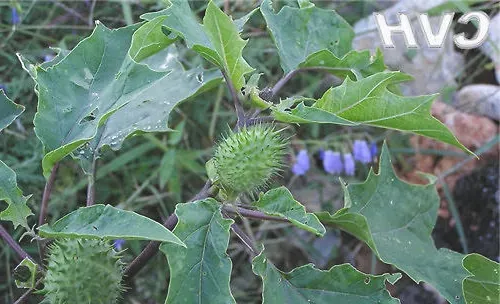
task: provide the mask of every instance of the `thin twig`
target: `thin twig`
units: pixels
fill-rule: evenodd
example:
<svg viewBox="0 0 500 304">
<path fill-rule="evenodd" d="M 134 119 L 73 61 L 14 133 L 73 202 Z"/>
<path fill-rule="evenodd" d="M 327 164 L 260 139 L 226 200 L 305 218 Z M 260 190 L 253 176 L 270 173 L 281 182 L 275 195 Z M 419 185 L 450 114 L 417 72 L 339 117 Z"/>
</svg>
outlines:
<svg viewBox="0 0 500 304">
<path fill-rule="evenodd" d="M 90 175 L 89 173 L 88 178 L 87 197 L 86 206 L 90 206 L 94 205 L 95 201 L 95 186 L 96 166 L 96 160 L 95 158 L 92 162 Z"/>
<path fill-rule="evenodd" d="M 272 116 L 260 116 L 262 117 L 248 118 L 245 124 L 249 126 L 258 124 L 267 123 L 271 123 L 275 121 L 275 118 Z"/>
<path fill-rule="evenodd" d="M 124 275 L 129 282 L 131 278 L 136 275 L 159 250 L 160 242 L 151 241 L 143 250 L 129 265 L 126 269 Z M 203 187 L 189 202 L 199 200 L 208 197 L 210 193 L 211 182 L 207 181 Z M 177 216 L 173 213 L 167 218 L 163 224 L 168 230 L 173 230 L 178 221 Z"/>
<path fill-rule="evenodd" d="M 271 94 L 270 99 L 271 100 L 275 97 L 288 81 L 301 71 L 298 68 L 297 70 L 293 70 L 285 75 L 285 76 L 278 81 L 271 90 Z"/>
<path fill-rule="evenodd" d="M 256 256 L 259 252 L 259 251 L 254 244 L 250 237 L 235 223 L 231 224 L 231 229 L 233 232 L 249 250 L 249 252 L 252 256 Z"/>
<path fill-rule="evenodd" d="M 225 205 L 223 209 L 229 213 L 255 219 L 282 222 L 289 222 L 287 219 L 279 217 L 271 216 L 259 211 L 247 209 L 230 205 Z"/>
<path fill-rule="evenodd" d="M 47 219 L 48 205 L 57 174 L 57 171 L 59 167 L 59 163 L 56 163 L 53 168 L 47 181 L 45 186 L 40 207 L 40 211 L 38 223 L 39 227 L 46 223 Z M 45 240 L 39 240 L 38 242 L 39 256 L 42 261 L 45 256 L 45 252 L 46 242 Z"/>
<path fill-rule="evenodd" d="M 28 290 L 12 304 L 20 304 L 27 303 L 24 301 L 26 301 L 29 295 L 31 295 L 31 293 L 37 289 L 35 288 L 43 282 L 43 278 L 40 278 L 37 282 L 36 280 L 35 287 L 33 288 L 31 288 Z"/>
<path fill-rule="evenodd" d="M 246 121 L 245 120 L 245 115 L 243 107 L 237 93 L 235 88 L 231 80 L 228 76 L 226 72 L 222 71 L 226 84 L 227 85 L 231 95 L 234 103 L 238 121 L 237 122 L 237 126 L 238 128 L 244 126 Z"/>
<path fill-rule="evenodd" d="M 28 258 L 34 262 L 36 261 L 27 253 L 22 248 L 12 237 L 5 228 L 1 225 L 0 226 L 0 234 L 1 236 L 4 240 L 14 251 L 18 256 L 20 261 L 26 258 Z"/>
<path fill-rule="evenodd" d="M 95 7 L 96 3 L 96 0 L 92 0 L 92 2 L 90 8 L 88 17 L 88 21 L 87 21 L 89 26 L 93 26 L 94 12 Z"/>
</svg>

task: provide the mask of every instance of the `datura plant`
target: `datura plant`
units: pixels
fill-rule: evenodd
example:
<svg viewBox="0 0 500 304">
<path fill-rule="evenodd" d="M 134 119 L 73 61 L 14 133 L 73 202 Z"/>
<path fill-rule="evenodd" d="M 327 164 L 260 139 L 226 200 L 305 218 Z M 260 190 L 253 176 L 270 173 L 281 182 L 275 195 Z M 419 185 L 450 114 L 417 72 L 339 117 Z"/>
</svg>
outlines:
<svg viewBox="0 0 500 304">
<path fill-rule="evenodd" d="M 31 237 L 39 243 L 40 259 L 31 258 L 2 227 L 2 236 L 25 260 L 19 269 L 20 287 L 43 294 L 45 303 L 114 303 L 127 296 L 121 291 L 133 288 L 134 276 L 158 250 L 164 253 L 170 269 L 165 303 L 236 303 L 230 288 L 232 262 L 227 252 L 232 232 L 251 257 L 251 269 L 262 281 L 260 301 L 266 304 L 297 303 L 400 303 L 388 291 L 387 284 L 395 284 L 404 273 L 416 283 L 425 282 L 451 303 L 498 303 L 500 289 L 499 264 L 478 254 L 464 254 L 435 247 L 431 234 L 436 221 L 439 203 L 434 177 L 429 175 L 427 185 L 410 184 L 397 177 L 392 166 L 389 147 L 384 142 L 376 170 L 371 170 L 363 183 L 342 182 L 345 206 L 335 212 L 308 212 L 286 187 L 275 185 L 283 170 L 284 159 L 290 150 L 288 125 L 332 124 L 350 128 L 369 126 L 409 132 L 454 146 L 473 156 L 444 125 L 431 115 L 430 110 L 435 95 L 403 96 L 397 84 L 413 79 L 408 74 L 386 69 L 381 53 L 352 50 L 353 29 L 338 13 L 317 7 L 307 0 L 276 10 L 271 0 L 266 0 L 245 16 L 235 19 L 225 14 L 214 1 L 209 1 L 201 21 L 186 0 L 171 0 L 163 10 L 144 14 L 140 23 L 112 30 L 98 21 L 92 33 L 71 50 L 62 50 L 50 61 L 38 64 L 18 54 L 22 66 L 34 80 L 38 103 L 33 127 L 44 148 L 42 166 L 47 185 L 41 203 L 39 222 L 35 230 L 28 220 L 33 214 L 26 202 L 37 200 L 21 192 L 16 181 L 16 173 L 0 161 L 0 199 L 8 203 L 0 215 L 1 219 L 26 229 L 25 237 Z M 168 122 L 171 112 L 181 103 L 190 101 L 216 87 L 225 88 L 234 105 L 236 122 L 214 144 L 213 154 L 206 159 L 207 181 L 193 200 L 179 203 L 163 224 L 134 212 L 95 202 L 97 162 L 105 146 L 117 152 L 128 138 L 152 132 L 171 132 Z M 377 275 L 362 273 L 350 264 L 340 264 L 324 270 L 310 263 L 285 273 L 274 264 L 265 248 L 238 226 L 242 216 L 257 221 L 282 221 L 322 238 L 328 227 L 345 231 L 365 243 L 379 260 L 393 267 L 393 272 Z M 47 225 L 46 220 L 47 204 L 60 160 L 68 156 L 76 160 L 89 179 L 86 205 Z M 284 77 L 275 84 L 258 86 L 261 74 L 242 57 L 247 41 L 240 37 L 249 18 L 263 20 L 275 45 Z M 319 98 L 296 96 L 280 99 L 280 89 L 297 74 L 318 71 L 341 78 L 341 84 L 331 87 Z M 135 260 L 126 265 L 110 243 L 114 240 L 146 240 L 151 242 Z M 7 127 L 24 111 L 24 107 L 13 102 L 0 89 L 0 129 Z M 338 172 L 339 154 L 328 151 L 326 160 L 332 173 Z M 184 65 L 194 57 L 204 65 L 196 67 Z M 189 58 L 182 58 L 179 46 L 190 49 Z M 343 161 L 353 163 L 350 153 Z"/>
</svg>

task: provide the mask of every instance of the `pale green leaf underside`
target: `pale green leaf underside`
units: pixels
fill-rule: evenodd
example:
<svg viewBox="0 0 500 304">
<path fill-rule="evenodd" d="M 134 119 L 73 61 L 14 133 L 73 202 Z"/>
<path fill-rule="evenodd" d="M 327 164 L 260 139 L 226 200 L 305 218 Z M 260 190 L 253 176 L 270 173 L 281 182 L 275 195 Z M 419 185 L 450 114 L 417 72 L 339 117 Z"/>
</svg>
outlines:
<svg viewBox="0 0 500 304">
<path fill-rule="evenodd" d="M 463 266 L 470 274 L 463 282 L 463 291 L 466 303 L 469 304 L 490 304 L 497 303 L 500 298 L 500 264 L 487 258 L 475 253 L 465 256 L 462 262 Z"/>
<path fill-rule="evenodd" d="M 131 46 L 129 52 L 130 55 L 134 61 L 138 62 L 157 53 L 171 44 L 176 41 L 176 37 L 170 38 L 166 36 L 162 29 L 162 24 L 166 17 L 167 16 L 159 16 L 147 22 L 143 25 L 133 34 Z"/>
<path fill-rule="evenodd" d="M 179 220 L 173 232 L 186 244 L 186 248 L 172 244 L 163 243 L 160 248 L 167 256 L 170 269 L 170 280 L 167 299 L 165 303 L 170 304 L 184 303 L 189 304 L 215 303 L 226 304 L 235 304 L 229 285 L 232 263 L 226 252 L 230 235 L 229 230 L 233 221 L 222 217 L 220 204 L 211 198 L 200 201 L 177 205 L 175 212 Z"/>
<path fill-rule="evenodd" d="M 296 268 L 288 273 L 280 272 L 262 253 L 254 259 L 252 264 L 254 273 L 262 277 L 263 285 L 263 304 L 285 303 L 290 304 L 329 304 L 333 303 L 352 304 L 370 304 L 374 303 L 387 304 L 396 304 L 400 301 L 392 297 L 386 289 L 385 282 L 395 283 L 401 276 L 400 274 L 369 275 L 361 273 L 349 264 L 336 265 L 326 271 L 317 269 L 311 264 Z"/>
<path fill-rule="evenodd" d="M 304 123 L 311 122 L 347 125 L 363 124 L 409 132 L 435 139 L 453 145 L 471 153 L 468 149 L 461 144 L 445 125 L 431 115 L 430 111 L 435 95 L 428 95 L 409 97 L 401 96 L 390 91 L 387 87 L 405 81 L 412 80 L 411 76 L 398 72 L 380 72 L 354 82 L 349 77 L 339 86 L 330 89 L 310 107 L 302 104 L 287 110 L 278 105 L 273 108 L 273 115 L 279 120 L 291 123 Z"/>
<path fill-rule="evenodd" d="M 260 8 L 278 50 L 282 69 L 287 73 L 298 68 L 300 64 L 304 62 L 309 55 L 322 50 L 330 50 L 336 57 L 341 57 L 351 50 L 352 40 L 354 36 L 354 32 L 349 24 L 339 15 L 335 11 L 318 8 L 312 4 L 304 5 L 300 8 L 285 6 L 277 13 L 274 12 L 271 0 L 264 0 Z"/>
<path fill-rule="evenodd" d="M 250 16 L 246 16 L 236 24 L 230 17 L 225 14 L 211 1 L 208 4 L 203 21 L 203 25 L 199 23 L 194 13 L 192 12 L 188 1 L 180 0 L 172 0 L 169 7 L 159 12 L 146 14 L 140 17 L 149 21 L 162 15 L 167 17 L 162 24 L 170 30 L 179 35 L 185 40 L 188 46 L 205 58 L 223 70 L 229 77 L 238 91 L 245 83 L 244 75 L 254 70 L 252 69 L 242 56 L 242 51 L 247 42 L 242 39 L 239 35 L 240 29 Z"/>
<path fill-rule="evenodd" d="M 280 187 L 268 191 L 260 196 L 259 200 L 252 205 L 258 209 L 258 210 L 269 215 L 281 217 L 287 219 L 294 225 L 300 228 L 308 231 L 320 236 L 324 235 L 326 231 L 324 227 L 318 219 L 313 213 L 307 213 L 305 207 L 293 198 L 293 197 L 289 190 L 285 187 Z"/>
<path fill-rule="evenodd" d="M 24 111 L 24 107 L 13 102 L 5 95 L 4 91 L 0 89 L 0 131 L 9 125 Z"/>
<path fill-rule="evenodd" d="M 59 238 L 91 238 L 114 239 L 149 240 L 173 243 L 179 246 L 184 246 L 183 242 L 169 230 L 159 223 L 147 217 L 141 215 L 134 212 L 122 210 L 109 205 L 98 204 L 90 207 L 83 207 L 66 215 L 51 225 L 45 224 L 39 228 L 39 233 L 42 237 Z"/>
<path fill-rule="evenodd" d="M 383 262 L 393 265 L 406 273 L 416 282 L 424 281 L 430 284 L 435 288 L 451 303 L 465 303 L 462 294 L 462 281 L 467 275 L 461 264 L 464 255 L 445 249 L 437 249 L 434 244 L 431 235 L 437 216 L 437 212 L 439 205 L 439 197 L 433 183 L 424 186 L 408 184 L 401 180 L 394 174 L 388 149 L 384 143 L 382 151 L 378 175 L 371 171 L 365 182 L 360 184 L 351 184 L 344 187 L 345 199 L 345 207 L 333 215 L 326 212 L 317 213 L 320 220 L 326 224 L 333 224 L 363 240 L 369 245 Z"/>
<path fill-rule="evenodd" d="M 29 228 L 27 221 L 27 217 L 33 214 L 30 209 L 26 204 L 26 203 L 30 196 L 23 196 L 22 191 L 17 187 L 16 176 L 15 172 L 8 167 L 7 165 L 0 161 L 0 201 L 4 201 L 8 204 L 7 208 L 0 213 L 0 219 L 3 220 L 12 222 L 15 228 L 20 225 L 27 229 Z"/>
</svg>

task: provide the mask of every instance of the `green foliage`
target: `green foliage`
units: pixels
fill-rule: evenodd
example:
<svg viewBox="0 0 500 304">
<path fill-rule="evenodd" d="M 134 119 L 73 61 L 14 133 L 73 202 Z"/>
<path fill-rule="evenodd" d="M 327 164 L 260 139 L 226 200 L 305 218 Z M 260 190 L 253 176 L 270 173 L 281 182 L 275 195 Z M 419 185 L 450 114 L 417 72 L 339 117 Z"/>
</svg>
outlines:
<svg viewBox="0 0 500 304">
<path fill-rule="evenodd" d="M 9 125 L 24 111 L 24 107 L 13 102 L 5 95 L 4 91 L 0 89 L 0 131 Z"/>
<path fill-rule="evenodd" d="M 50 246 L 50 251 L 47 263 L 47 271 L 44 280 L 44 288 L 41 292 L 45 294 L 45 303 L 55 304 L 64 303 L 82 303 L 111 304 L 116 302 L 122 290 L 121 282 L 123 265 L 121 261 L 118 253 L 114 251 L 112 246 L 103 241 L 98 240 L 78 239 L 63 239 L 57 241 Z"/>
<path fill-rule="evenodd" d="M 486 304 L 493 303 L 500 298 L 500 264 L 478 254 L 473 253 L 466 256 L 463 260 L 463 267 L 471 274 L 463 280 L 463 292 L 466 303 L 475 304 Z"/>
<path fill-rule="evenodd" d="M 119 209 L 109 205 L 95 205 L 88 207 L 83 207 L 63 217 L 51 225 L 46 224 L 38 228 L 40 235 L 44 237 L 67 238 L 91 238 L 114 239 L 126 239 L 153 240 L 165 242 L 170 242 L 181 246 L 185 245 L 174 234 L 160 224 L 148 218 L 133 212 Z"/>
<path fill-rule="evenodd" d="M 265 186 L 273 176 L 277 174 L 283 165 L 283 159 L 285 152 L 286 143 L 281 136 L 280 131 L 276 131 L 273 126 L 263 125 L 255 125 L 257 126 L 246 127 L 236 132 L 232 132 L 221 141 L 216 150 L 212 161 L 215 170 L 215 174 L 212 178 L 213 182 L 220 185 L 222 189 L 229 193 L 233 193 L 238 194 L 244 192 L 251 192 Z"/>
<path fill-rule="evenodd" d="M 305 207 L 295 200 L 289 190 L 285 187 L 280 187 L 268 191 L 260 196 L 259 200 L 252 205 L 257 208 L 257 209 L 269 215 L 278 216 L 288 220 L 297 227 L 311 232 L 319 236 L 323 236 L 325 234 L 326 230 L 314 214 L 306 212 Z"/>
<path fill-rule="evenodd" d="M 270 262 L 262 252 L 259 256 L 255 257 L 252 263 L 253 271 L 263 279 L 263 304 L 270 304 L 278 303 L 301 304 L 316 303 L 314 304 L 341 303 L 345 304 L 400 303 L 397 299 L 391 297 L 385 286 L 386 281 L 393 284 L 400 278 L 400 274 L 369 275 L 361 273 L 349 264 L 335 265 L 326 271 L 317 269 L 311 264 L 306 265 L 296 268 L 290 272 L 286 273 L 279 270 Z"/>
<path fill-rule="evenodd" d="M 331 123 L 348 125 L 350 121 L 353 125 L 364 124 L 385 128 L 406 131 L 436 139 L 460 148 L 471 153 L 468 149 L 461 144 L 445 125 L 431 115 L 430 111 L 435 95 L 409 97 L 405 97 L 392 92 L 388 88 L 388 86 L 411 80 L 411 76 L 398 72 L 381 72 L 357 81 L 346 78 L 342 85 L 330 89 L 310 107 L 306 106 L 302 103 L 298 106 L 290 110 L 290 105 L 285 104 L 274 108 L 274 116 L 281 121 L 292 123 L 304 123 L 308 122 Z"/>
<path fill-rule="evenodd" d="M 180 220 L 172 232 L 186 244 L 186 248 L 173 244 L 163 243 L 160 249 L 166 254 L 169 260 L 170 274 L 170 281 L 167 299 L 165 303 L 236 303 L 231 293 L 229 285 L 232 263 L 226 252 L 229 240 L 229 230 L 233 221 L 222 217 L 220 204 L 212 198 L 187 204 L 178 204 L 175 213 Z"/>
<path fill-rule="evenodd" d="M 157 13 L 146 14 L 142 16 L 144 19 L 149 20 L 159 15 L 163 15 L 168 16 L 163 23 L 165 27 L 181 36 L 186 41 L 187 45 L 206 59 L 220 68 L 231 80 L 236 90 L 241 89 L 245 83 L 244 75 L 254 70 L 252 69 L 242 56 L 242 51 L 247 43 L 239 37 L 240 28 L 211 1 L 209 3 L 203 21 L 203 25 L 199 24 L 196 17 L 190 9 L 188 1 L 180 0 L 172 0 L 169 8 Z M 241 27 L 248 18 L 244 18 L 239 24 Z"/>
<path fill-rule="evenodd" d="M 312 54 L 318 51 L 325 50 L 332 52 L 334 56 L 341 57 L 351 50 L 351 44 L 354 36 L 354 32 L 350 25 L 339 15 L 335 11 L 318 8 L 308 1 L 298 1 L 301 8 L 295 8 L 288 6 L 283 7 L 276 15 L 273 11 L 271 0 L 264 0 L 261 5 L 260 9 L 275 42 L 281 62 L 281 67 L 286 74 L 294 70 Z"/>
<path fill-rule="evenodd" d="M 430 284 L 440 292 L 450 303 L 465 303 L 462 294 L 462 280 L 468 275 L 462 265 L 463 255 L 446 249 L 436 249 L 431 234 L 433 228 L 437 218 L 437 211 L 439 207 L 439 198 L 433 181 L 426 186 L 409 184 L 399 179 L 393 171 L 390 154 L 385 144 L 380 157 L 379 173 L 375 174 L 372 170 L 364 183 L 344 185 L 344 208 L 331 215 L 327 212 L 322 212 L 317 214 L 322 223 L 333 224 L 350 233 L 367 243 L 381 261 L 393 265 L 407 274 L 416 282 L 424 281 Z"/>
</svg>

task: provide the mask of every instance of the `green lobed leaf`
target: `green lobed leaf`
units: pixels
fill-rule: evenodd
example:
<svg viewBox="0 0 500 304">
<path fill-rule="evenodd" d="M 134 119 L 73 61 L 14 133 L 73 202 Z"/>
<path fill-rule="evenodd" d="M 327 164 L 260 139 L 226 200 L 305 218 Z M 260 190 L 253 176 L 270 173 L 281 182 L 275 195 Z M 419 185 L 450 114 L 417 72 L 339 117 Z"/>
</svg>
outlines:
<svg viewBox="0 0 500 304">
<path fill-rule="evenodd" d="M 298 68 L 310 55 L 322 50 L 329 50 L 334 56 L 341 57 L 351 50 L 351 46 L 354 36 L 354 32 L 350 25 L 339 15 L 335 11 L 318 8 L 308 1 L 299 1 L 300 8 L 285 6 L 276 14 L 273 9 L 271 0 L 264 0 L 261 5 L 260 9 L 277 47 L 282 69 L 287 73 Z"/>
<path fill-rule="evenodd" d="M 17 104 L 13 102 L 5 95 L 4 91 L 0 89 L 0 131 L 9 125 L 24 111 L 24 106 Z"/>
<path fill-rule="evenodd" d="M 349 264 L 336 265 L 326 271 L 317 269 L 311 263 L 294 269 L 290 272 L 286 273 L 279 270 L 268 260 L 263 253 L 253 259 L 252 266 L 254 273 L 262 277 L 263 285 L 263 304 L 281 303 L 294 304 L 321 304 L 340 303 L 345 304 L 400 303 L 397 299 L 391 297 L 385 286 L 386 281 L 393 284 L 400 278 L 401 274 L 368 275 L 360 272 Z"/>
<path fill-rule="evenodd" d="M 108 205 L 97 204 L 92 206 L 80 208 L 66 215 L 51 225 L 46 224 L 39 227 L 39 233 L 41 237 L 60 238 L 91 238 L 114 239 L 145 240 L 151 240 L 172 243 L 182 246 L 186 246 L 183 242 L 169 230 L 159 223 L 149 218 L 133 212 L 124 210 Z"/>
<path fill-rule="evenodd" d="M 346 78 L 342 85 L 330 89 L 310 107 L 303 105 L 289 109 L 278 105 L 273 108 L 273 114 L 275 118 L 285 122 L 294 123 L 304 123 L 311 122 L 343 124 L 347 121 L 351 124 L 365 124 L 384 128 L 410 132 L 438 140 L 455 146 L 471 153 L 466 147 L 461 144 L 445 125 L 431 115 L 430 111 L 435 95 L 428 95 L 409 97 L 401 96 L 390 91 L 387 87 L 405 81 L 409 81 L 413 77 L 400 72 L 381 72 L 356 81 Z M 327 113 L 332 116 L 331 121 L 325 118 Z"/>
<path fill-rule="evenodd" d="M 159 16 L 147 22 L 143 25 L 133 34 L 131 46 L 129 51 L 130 55 L 134 61 L 139 62 L 157 53 L 171 44 L 178 38 L 176 37 L 170 38 L 166 36 L 162 29 L 163 25 L 162 24 L 166 17 L 167 16 Z"/>
<path fill-rule="evenodd" d="M 467 304 L 490 304 L 494 303 L 500 299 L 500 264 L 476 253 L 466 255 L 462 262 L 463 266 L 471 275 L 465 278 L 463 282 L 463 293 Z"/>
<path fill-rule="evenodd" d="M 378 48 L 375 56 L 371 56 L 369 50 L 361 51 L 350 51 L 344 56 L 340 58 L 336 56 L 329 50 L 322 50 L 308 56 L 304 62 L 299 65 L 299 69 L 316 69 L 328 72 L 341 78 L 349 77 L 353 80 L 358 80 L 363 78 L 387 70 L 383 58 L 383 54 Z"/>
<path fill-rule="evenodd" d="M 26 205 L 27 201 L 31 196 L 23 196 L 22 191 L 18 188 L 16 180 L 16 173 L 0 160 L 0 201 L 7 201 L 8 207 L 0 213 L 0 219 L 13 222 L 14 228 L 20 225 L 25 228 L 29 229 L 27 218 L 33 214 L 28 206 Z"/>
<path fill-rule="evenodd" d="M 326 232 L 325 228 L 313 213 L 307 213 L 305 207 L 293 198 L 292 194 L 290 192 L 286 187 L 282 186 L 268 191 L 265 193 L 260 195 L 259 200 L 252 205 L 258 209 L 258 210 L 269 215 L 281 217 L 287 219 L 295 226 L 313 233 L 319 236 L 323 236 Z"/>
<path fill-rule="evenodd" d="M 212 198 L 190 203 L 177 205 L 175 213 L 179 220 L 173 232 L 186 244 L 185 248 L 173 244 L 163 243 L 159 249 L 167 255 L 170 269 L 170 280 L 167 299 L 165 303 L 219 303 L 223 304 L 236 303 L 231 293 L 229 285 L 232 263 L 226 252 L 230 235 L 229 230 L 233 221 L 222 217 L 220 204 Z"/>
<path fill-rule="evenodd" d="M 126 137 L 142 131 L 168 131 L 167 122 L 169 113 L 175 105 L 215 79 L 215 75 L 203 77 L 203 71 L 199 69 L 188 71 L 182 69 L 172 70 L 152 70 L 147 65 L 134 62 L 129 53 L 132 37 L 140 25 L 135 25 L 113 30 L 109 29 L 98 23 L 92 35 L 80 42 L 76 47 L 57 63 L 48 67 L 39 66 L 26 68 L 35 79 L 39 99 L 38 108 L 34 121 L 36 134 L 42 142 L 46 153 L 42 162 L 44 175 L 48 176 L 53 165 L 58 161 L 93 139 L 92 143 L 78 151 L 78 157 L 89 162 L 98 154 L 100 148 L 105 145 L 120 147 L 122 142 Z M 182 81 L 182 91 L 177 83 Z"/>
<path fill-rule="evenodd" d="M 196 15 L 192 12 L 188 1 L 180 0 L 171 0 L 171 4 L 168 8 L 161 11 L 142 15 L 141 18 L 148 20 L 162 16 L 166 16 L 163 25 L 175 33 L 183 37 L 189 47 L 214 64 L 224 71 L 232 81 L 235 89 L 239 91 L 245 83 L 244 75 L 254 70 L 252 69 L 244 59 L 242 55 L 242 51 L 247 42 L 242 39 L 239 34 L 243 25 L 249 18 L 254 11 L 242 18 L 237 23 L 223 12 L 211 1 L 208 4 L 203 21 L 203 25 L 198 22 Z"/>
<path fill-rule="evenodd" d="M 324 224 L 332 224 L 352 234 L 367 243 L 382 262 L 393 265 L 404 272 L 416 282 L 424 281 L 432 285 L 451 303 L 465 303 L 462 294 L 462 280 L 468 275 L 462 265 L 463 255 L 446 249 L 437 249 L 434 244 L 431 235 L 437 216 L 437 212 L 439 205 L 439 198 L 433 182 L 427 185 L 417 185 L 409 184 L 399 179 L 393 171 L 389 151 L 385 143 L 380 158 L 379 173 L 375 174 L 372 169 L 364 183 L 344 185 L 345 207 L 332 215 L 327 212 L 315 213 Z"/>
<path fill-rule="evenodd" d="M 114 150 L 119 150 L 127 137 L 146 132 L 160 132 L 173 131 L 168 125 L 169 116 L 174 107 L 184 101 L 212 88 L 220 83 L 221 77 L 219 71 L 208 71 L 201 68 L 194 68 L 186 71 L 177 59 L 179 54 L 173 45 L 153 55 L 143 61 L 151 70 L 169 73 L 143 90 L 145 99 L 133 100 L 109 115 L 106 121 L 99 126 L 95 137 L 76 151 L 74 155 L 81 160 L 81 165 L 85 172 L 91 172 L 92 161 L 100 157 L 100 151 L 105 145 Z"/>
</svg>

